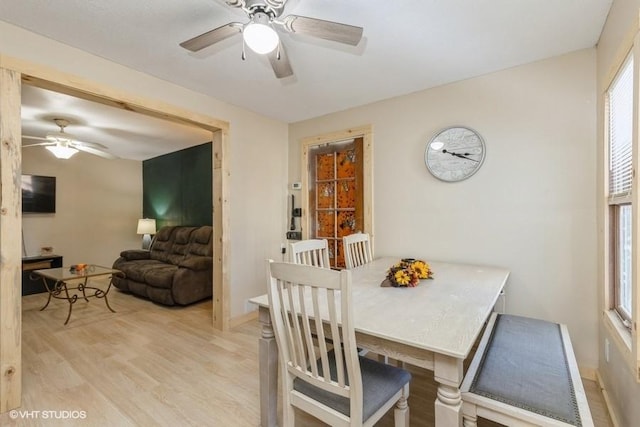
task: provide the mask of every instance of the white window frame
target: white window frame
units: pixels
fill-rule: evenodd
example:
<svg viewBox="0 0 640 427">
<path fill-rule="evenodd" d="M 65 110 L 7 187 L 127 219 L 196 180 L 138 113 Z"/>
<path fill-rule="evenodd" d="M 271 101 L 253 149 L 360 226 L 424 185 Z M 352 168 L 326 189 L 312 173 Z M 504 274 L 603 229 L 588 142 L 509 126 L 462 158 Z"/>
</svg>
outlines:
<svg viewBox="0 0 640 427">
<path fill-rule="evenodd" d="M 612 72 L 603 86 L 602 101 L 604 113 L 603 139 L 604 159 L 603 176 L 604 190 L 603 194 L 604 234 L 604 275 L 603 280 L 604 304 L 603 311 L 604 325 L 623 356 L 636 381 L 640 382 L 640 351 L 639 340 L 640 336 L 637 326 L 638 315 L 640 311 L 640 297 L 638 293 L 640 276 L 640 245 L 640 216 L 638 207 L 640 207 L 640 189 L 637 171 L 639 162 L 638 155 L 638 127 L 640 115 L 639 103 L 640 83 L 640 36 L 637 26 L 634 30 L 634 37 L 629 37 L 630 44 L 618 57 Z M 632 148 L 632 177 L 631 193 L 626 196 L 619 197 L 612 203 L 609 197 L 609 122 L 608 93 L 611 86 L 630 57 L 634 60 L 633 77 Z M 630 203 L 632 207 L 632 242 L 631 317 L 630 322 L 620 316 L 614 306 L 614 272 L 616 268 L 614 255 L 614 219 L 611 214 L 615 211 L 610 206 Z"/>
<path fill-rule="evenodd" d="M 632 54 L 629 54 L 618 70 L 605 95 L 606 111 L 605 123 L 606 129 L 606 143 L 608 158 L 608 165 L 612 162 L 625 165 L 617 167 L 614 180 L 611 173 L 612 168 L 608 167 L 608 211 L 611 237 L 609 241 L 611 266 L 610 307 L 620 318 L 624 326 L 630 329 L 632 320 L 633 278 L 621 270 L 621 258 L 623 251 L 619 249 L 625 245 L 624 241 L 630 241 L 633 246 L 634 223 L 632 218 L 627 218 L 631 223 L 629 234 L 620 239 L 623 228 L 620 220 L 623 209 L 629 207 L 631 211 L 631 217 L 637 205 L 633 203 L 633 185 L 634 161 L 633 151 L 634 141 L 632 129 L 627 133 L 617 135 L 617 158 L 611 158 L 613 152 L 611 140 L 614 136 L 609 131 L 611 127 L 611 119 L 612 102 L 610 98 L 610 94 L 614 87 L 620 83 L 624 73 L 630 71 L 632 90 L 636 90 L 633 81 L 633 74 L 637 67 Z M 629 288 L 623 292 L 619 286 L 624 276 L 627 276 Z M 635 109 L 631 98 L 631 110 L 628 125 L 633 129 L 633 116 Z M 631 253 L 627 264 L 633 274 L 633 257 L 635 253 L 631 247 Z M 623 298 L 619 295 L 627 293 L 631 293 L 630 298 L 624 298 L 626 307 L 619 301 Z M 621 143 L 629 142 L 628 151 L 621 149 Z M 618 91 L 625 87 L 617 87 Z M 627 134 L 630 138 L 626 139 Z"/>
</svg>

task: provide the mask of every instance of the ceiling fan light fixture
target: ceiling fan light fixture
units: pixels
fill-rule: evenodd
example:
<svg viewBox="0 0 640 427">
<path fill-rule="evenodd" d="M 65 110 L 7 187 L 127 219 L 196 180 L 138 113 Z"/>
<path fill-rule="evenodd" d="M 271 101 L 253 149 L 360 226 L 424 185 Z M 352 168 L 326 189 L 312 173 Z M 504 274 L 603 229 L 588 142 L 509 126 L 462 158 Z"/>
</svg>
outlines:
<svg viewBox="0 0 640 427">
<path fill-rule="evenodd" d="M 259 54 L 266 54 L 271 52 L 279 45 L 279 37 L 276 31 L 271 27 L 269 18 L 266 14 L 259 12 L 254 15 L 252 21 L 245 25 L 243 32 L 243 40 L 250 49 Z"/>
<path fill-rule="evenodd" d="M 54 154 L 57 158 L 62 159 L 68 159 L 78 152 L 78 150 L 72 147 L 67 146 L 63 145 L 53 145 L 49 146 L 44 147 Z"/>
</svg>

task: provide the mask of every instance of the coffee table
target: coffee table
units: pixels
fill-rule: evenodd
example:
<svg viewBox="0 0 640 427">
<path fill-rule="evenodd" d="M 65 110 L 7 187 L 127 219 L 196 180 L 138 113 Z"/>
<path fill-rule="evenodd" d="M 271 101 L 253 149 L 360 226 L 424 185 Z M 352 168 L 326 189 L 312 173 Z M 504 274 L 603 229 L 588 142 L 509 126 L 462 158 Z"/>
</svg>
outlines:
<svg viewBox="0 0 640 427">
<path fill-rule="evenodd" d="M 81 297 L 89 303 L 89 298 L 95 298 L 104 299 L 106 306 L 111 312 L 116 313 L 108 303 L 107 295 L 111 287 L 114 276 L 124 277 L 124 273 L 114 269 L 90 264 L 81 269 L 76 269 L 69 267 L 65 267 L 34 270 L 32 273 L 41 277 L 47 290 L 49 295 L 46 303 L 40 310 L 44 310 L 49 304 L 52 298 L 61 299 L 66 300 L 69 304 L 69 311 L 64 325 L 66 325 L 69 321 L 74 303 Z M 109 283 L 105 290 L 94 286 L 89 286 L 89 278 L 105 277 L 109 276 Z M 47 279 L 53 281 L 54 285 L 50 286 Z"/>
</svg>

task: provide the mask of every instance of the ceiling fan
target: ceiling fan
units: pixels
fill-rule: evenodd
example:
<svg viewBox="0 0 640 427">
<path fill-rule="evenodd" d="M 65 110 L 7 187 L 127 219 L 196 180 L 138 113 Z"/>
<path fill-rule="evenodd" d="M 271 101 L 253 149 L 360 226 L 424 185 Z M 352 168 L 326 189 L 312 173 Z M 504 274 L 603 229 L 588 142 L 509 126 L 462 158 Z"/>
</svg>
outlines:
<svg viewBox="0 0 640 427">
<path fill-rule="evenodd" d="M 243 35 L 243 46 L 242 59 L 245 59 L 244 44 L 256 53 L 268 55 L 269 60 L 277 78 L 284 78 L 294 74 L 283 46 L 277 33 L 276 28 L 289 33 L 296 33 L 355 46 L 361 41 L 363 31 L 361 27 L 297 15 L 290 15 L 280 18 L 287 0 L 226 0 L 226 4 L 232 7 L 240 8 L 249 16 L 249 23 L 232 22 L 204 33 L 181 43 L 180 46 L 192 52 L 196 52 L 239 33 Z"/>
<path fill-rule="evenodd" d="M 83 151 L 95 155 L 108 159 L 117 159 L 118 157 L 110 153 L 103 151 L 108 148 L 101 144 L 96 143 L 84 142 L 78 140 L 72 135 L 65 132 L 65 127 L 69 126 L 69 121 L 65 119 L 56 118 L 52 120 L 60 127 L 60 131 L 48 133 L 45 137 L 29 136 L 23 135 L 24 139 L 42 140 L 46 142 L 23 145 L 22 148 L 39 146 L 43 146 L 54 154 L 57 158 L 64 159 L 68 159 L 79 151 Z"/>
</svg>

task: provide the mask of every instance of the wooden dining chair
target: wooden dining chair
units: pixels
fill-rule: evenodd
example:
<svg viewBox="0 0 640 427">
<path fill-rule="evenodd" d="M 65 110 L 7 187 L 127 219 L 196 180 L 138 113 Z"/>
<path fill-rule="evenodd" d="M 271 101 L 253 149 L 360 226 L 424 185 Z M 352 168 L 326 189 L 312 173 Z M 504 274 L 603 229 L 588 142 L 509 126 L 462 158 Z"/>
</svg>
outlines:
<svg viewBox="0 0 640 427">
<path fill-rule="evenodd" d="M 295 407 L 333 426 L 372 426 L 395 404 L 394 417 L 396 427 L 409 425 L 409 410 L 407 402 L 411 374 L 403 369 L 358 356 L 356 346 L 351 297 L 351 272 L 347 270 L 340 271 L 290 263 L 277 263 L 270 260 L 268 264 L 269 281 L 268 286 L 269 308 L 276 340 L 278 346 L 283 400 L 283 426 L 295 426 Z M 319 336 L 316 342 L 312 336 L 314 332 Z"/>
<path fill-rule="evenodd" d="M 309 239 L 296 242 L 290 244 L 290 258 L 292 263 L 315 266 L 317 267 L 330 268 L 328 243 L 326 239 Z"/>
<path fill-rule="evenodd" d="M 349 269 L 371 262 L 373 258 L 369 233 L 356 233 L 343 237 L 343 244 L 346 268 Z"/>
</svg>

